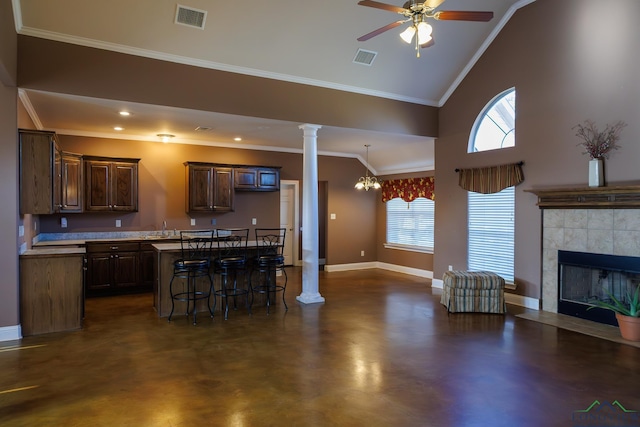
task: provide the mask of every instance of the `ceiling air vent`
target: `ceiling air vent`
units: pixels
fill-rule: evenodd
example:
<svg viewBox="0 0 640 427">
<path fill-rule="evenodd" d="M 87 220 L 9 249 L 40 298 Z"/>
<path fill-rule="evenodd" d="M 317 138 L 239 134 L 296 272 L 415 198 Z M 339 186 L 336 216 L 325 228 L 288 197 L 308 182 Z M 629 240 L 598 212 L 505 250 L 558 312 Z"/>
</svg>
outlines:
<svg viewBox="0 0 640 427">
<path fill-rule="evenodd" d="M 201 29 L 205 29 L 204 28 L 206 17 L 207 12 L 205 11 L 188 7 L 178 4 L 176 14 L 175 23 Z"/>
<path fill-rule="evenodd" d="M 377 52 L 364 50 L 362 49 L 358 49 L 358 50 L 353 61 L 355 63 L 364 65 L 369 66 L 371 66 L 373 62 L 377 55 Z"/>
</svg>

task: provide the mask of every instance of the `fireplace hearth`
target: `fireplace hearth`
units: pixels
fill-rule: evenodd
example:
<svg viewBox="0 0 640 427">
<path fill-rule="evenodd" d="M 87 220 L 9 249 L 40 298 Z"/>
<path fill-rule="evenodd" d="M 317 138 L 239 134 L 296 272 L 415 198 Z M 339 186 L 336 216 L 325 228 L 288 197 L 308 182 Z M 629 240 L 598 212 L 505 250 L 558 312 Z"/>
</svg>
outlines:
<svg viewBox="0 0 640 427">
<path fill-rule="evenodd" d="M 622 256 L 558 250 L 558 312 L 564 314 L 611 325 L 618 325 L 613 312 L 596 306 L 597 301 L 611 302 L 610 294 L 622 301 L 626 301 L 627 297 L 640 283 L 640 257 Z"/>
</svg>

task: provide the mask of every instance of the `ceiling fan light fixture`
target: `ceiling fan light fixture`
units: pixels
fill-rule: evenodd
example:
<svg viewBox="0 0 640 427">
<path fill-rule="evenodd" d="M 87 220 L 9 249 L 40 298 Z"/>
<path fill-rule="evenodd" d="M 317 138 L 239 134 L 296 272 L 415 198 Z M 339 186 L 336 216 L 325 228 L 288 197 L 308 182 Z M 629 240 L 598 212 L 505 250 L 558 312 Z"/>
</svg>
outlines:
<svg viewBox="0 0 640 427">
<path fill-rule="evenodd" d="M 400 36 L 404 42 L 405 41 L 408 44 L 410 44 L 416 31 L 415 25 L 414 27 L 413 25 L 408 27 L 401 33 L 400 32 Z"/>
<path fill-rule="evenodd" d="M 429 42 L 432 38 L 431 36 L 432 32 L 432 28 L 428 23 L 424 22 L 420 22 L 417 27 L 418 42 L 419 46 Z"/>
</svg>

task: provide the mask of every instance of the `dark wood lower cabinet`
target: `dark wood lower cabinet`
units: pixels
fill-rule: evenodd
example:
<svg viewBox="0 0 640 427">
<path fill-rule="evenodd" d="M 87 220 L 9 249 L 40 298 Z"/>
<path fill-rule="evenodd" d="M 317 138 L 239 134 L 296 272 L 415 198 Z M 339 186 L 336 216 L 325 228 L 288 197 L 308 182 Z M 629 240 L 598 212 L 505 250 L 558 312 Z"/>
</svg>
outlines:
<svg viewBox="0 0 640 427">
<path fill-rule="evenodd" d="M 156 253 L 149 241 L 113 241 L 111 242 L 86 242 L 86 249 L 87 271 L 85 285 L 85 296 L 104 296 L 130 293 L 151 292 L 154 288 L 154 260 Z M 173 241 L 167 238 L 164 242 Z"/>
<path fill-rule="evenodd" d="M 64 255 L 33 255 L 20 257 L 20 318 L 22 334 L 26 336 L 52 332 L 68 331 L 82 328 L 83 308 L 83 271 L 84 253 Z"/>
<path fill-rule="evenodd" d="M 87 243 L 86 247 L 87 255 L 87 277 L 85 289 L 87 296 L 95 296 L 148 291 L 153 288 L 148 284 L 144 284 L 140 279 L 140 243 L 123 242 L 114 242 L 104 243 Z"/>
</svg>

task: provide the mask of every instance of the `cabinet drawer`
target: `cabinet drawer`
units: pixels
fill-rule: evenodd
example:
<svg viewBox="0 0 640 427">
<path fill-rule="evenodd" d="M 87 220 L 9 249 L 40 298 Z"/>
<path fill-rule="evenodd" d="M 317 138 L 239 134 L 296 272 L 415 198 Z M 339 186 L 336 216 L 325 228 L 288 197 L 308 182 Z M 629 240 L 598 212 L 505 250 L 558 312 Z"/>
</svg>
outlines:
<svg viewBox="0 0 640 427">
<path fill-rule="evenodd" d="M 118 252 L 129 251 L 138 252 L 140 245 L 139 243 L 123 242 L 106 242 L 104 243 L 87 243 L 86 248 L 87 253 L 108 252 Z"/>
</svg>

